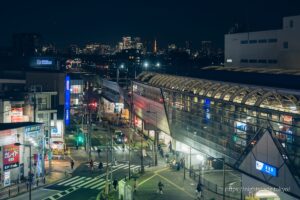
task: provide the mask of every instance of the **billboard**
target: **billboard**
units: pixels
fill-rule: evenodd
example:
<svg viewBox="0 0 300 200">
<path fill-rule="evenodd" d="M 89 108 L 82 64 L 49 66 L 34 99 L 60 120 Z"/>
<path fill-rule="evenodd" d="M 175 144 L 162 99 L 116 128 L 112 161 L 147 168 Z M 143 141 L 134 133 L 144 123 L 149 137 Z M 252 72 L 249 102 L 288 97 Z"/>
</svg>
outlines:
<svg viewBox="0 0 300 200">
<path fill-rule="evenodd" d="M 57 120 L 56 123 L 56 127 L 54 121 L 55 120 L 51 120 L 51 138 L 63 138 L 63 121 L 61 120 Z"/>
<path fill-rule="evenodd" d="M 3 151 L 3 167 L 4 171 L 10 169 L 15 168 L 19 166 L 19 146 L 16 146 L 13 144 L 9 145 L 4 146 Z"/>
</svg>

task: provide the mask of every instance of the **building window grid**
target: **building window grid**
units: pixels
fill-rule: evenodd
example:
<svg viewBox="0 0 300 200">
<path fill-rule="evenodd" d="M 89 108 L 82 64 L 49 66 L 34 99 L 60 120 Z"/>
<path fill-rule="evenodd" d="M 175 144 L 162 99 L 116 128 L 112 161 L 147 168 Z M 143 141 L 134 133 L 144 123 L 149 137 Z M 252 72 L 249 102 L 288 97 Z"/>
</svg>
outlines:
<svg viewBox="0 0 300 200">
<path fill-rule="evenodd" d="M 258 125 L 256 124 L 252 124 L 248 122 L 247 121 L 248 125 L 253 126 L 251 127 L 256 126 L 258 129 L 258 126 L 264 125 L 266 124 L 266 120 L 270 121 L 271 120 L 260 118 L 259 118 L 256 116 L 252 116 L 250 117 L 247 113 L 243 112 L 236 113 L 237 111 L 221 110 L 220 111 L 221 107 L 211 107 L 210 110 L 210 119 L 214 120 L 214 113 L 220 113 L 225 114 L 229 117 L 224 117 L 222 114 L 225 120 L 227 118 L 227 121 L 233 120 L 236 121 L 243 122 L 236 119 L 237 118 L 253 118 L 257 120 Z M 195 113 L 197 113 L 197 117 L 203 118 L 203 117 L 206 112 L 206 111 L 203 110 L 203 104 L 199 104 L 198 108 L 201 108 Z M 283 124 L 285 122 L 279 121 L 271 121 L 271 123 Z M 216 115 L 216 117 L 219 117 L 219 115 Z M 196 106 L 194 103 L 193 107 Z M 273 130 L 276 131 L 281 131 L 279 130 Z M 256 114 L 260 115 L 259 113 Z M 290 125 L 293 126 L 294 128 L 294 125 Z M 223 106 L 222 106 L 223 108 L 225 107 Z M 300 136 L 300 135 L 298 136 L 299 138 Z M 233 119 L 232 117 L 233 115 Z M 300 128 L 299 126 L 298 128 Z"/>
</svg>

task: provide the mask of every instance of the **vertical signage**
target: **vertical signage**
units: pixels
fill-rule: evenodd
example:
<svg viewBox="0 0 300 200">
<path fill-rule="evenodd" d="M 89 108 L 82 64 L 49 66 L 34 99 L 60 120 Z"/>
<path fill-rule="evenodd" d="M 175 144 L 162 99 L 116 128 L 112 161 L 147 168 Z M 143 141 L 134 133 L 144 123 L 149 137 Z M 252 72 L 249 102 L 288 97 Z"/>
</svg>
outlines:
<svg viewBox="0 0 300 200">
<path fill-rule="evenodd" d="M 19 146 L 16 146 L 13 144 L 9 145 L 4 146 L 3 151 L 3 169 L 6 170 L 18 167 L 19 165 Z"/>
<path fill-rule="evenodd" d="M 70 123 L 70 76 L 66 76 L 65 81 L 65 123 L 67 127 Z"/>
</svg>

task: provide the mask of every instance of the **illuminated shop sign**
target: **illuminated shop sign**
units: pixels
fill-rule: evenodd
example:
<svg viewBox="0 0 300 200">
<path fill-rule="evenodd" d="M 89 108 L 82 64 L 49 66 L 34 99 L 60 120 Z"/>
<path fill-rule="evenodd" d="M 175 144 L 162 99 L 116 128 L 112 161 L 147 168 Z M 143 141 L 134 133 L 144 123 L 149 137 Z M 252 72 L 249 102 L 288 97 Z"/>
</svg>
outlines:
<svg viewBox="0 0 300 200">
<path fill-rule="evenodd" d="M 271 176 L 272 176 L 276 177 L 277 175 L 277 168 L 268 164 L 258 161 L 256 161 L 256 169 L 262 172 Z"/>
<path fill-rule="evenodd" d="M 65 81 L 65 124 L 68 126 L 70 123 L 70 76 L 66 76 Z"/>
<path fill-rule="evenodd" d="M 36 62 L 37 65 L 52 65 L 53 61 L 52 63 L 52 60 L 41 59 L 37 59 Z"/>
<path fill-rule="evenodd" d="M 12 144 L 13 145 L 8 145 L 4 146 L 3 151 L 3 169 L 6 170 L 18 167 L 19 165 L 19 147 Z"/>
</svg>

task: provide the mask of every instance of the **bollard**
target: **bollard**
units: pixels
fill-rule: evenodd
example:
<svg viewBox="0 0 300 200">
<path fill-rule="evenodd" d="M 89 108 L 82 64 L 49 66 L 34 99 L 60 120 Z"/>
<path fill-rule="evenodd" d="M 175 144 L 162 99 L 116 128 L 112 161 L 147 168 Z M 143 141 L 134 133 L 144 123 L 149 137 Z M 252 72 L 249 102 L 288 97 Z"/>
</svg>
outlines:
<svg viewBox="0 0 300 200">
<path fill-rule="evenodd" d="M 20 189 L 19 184 L 17 190 L 19 194 L 20 190 Z"/>
<path fill-rule="evenodd" d="M 11 193 L 10 189 L 9 187 L 8 195 L 10 198 Z"/>
</svg>

